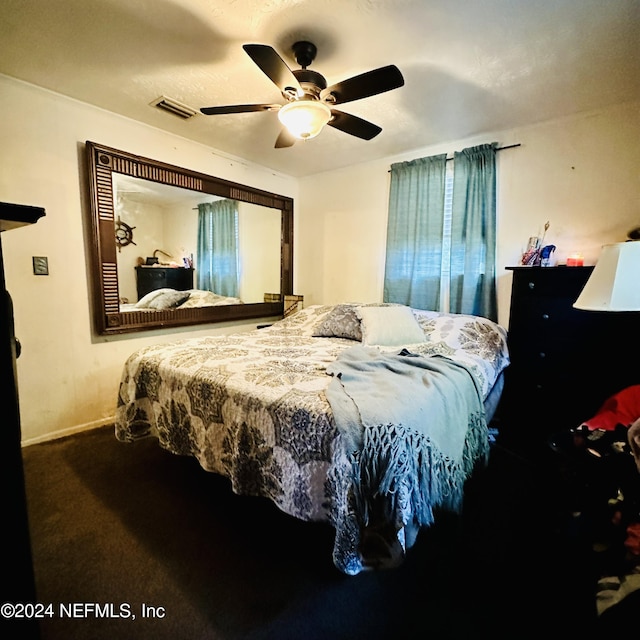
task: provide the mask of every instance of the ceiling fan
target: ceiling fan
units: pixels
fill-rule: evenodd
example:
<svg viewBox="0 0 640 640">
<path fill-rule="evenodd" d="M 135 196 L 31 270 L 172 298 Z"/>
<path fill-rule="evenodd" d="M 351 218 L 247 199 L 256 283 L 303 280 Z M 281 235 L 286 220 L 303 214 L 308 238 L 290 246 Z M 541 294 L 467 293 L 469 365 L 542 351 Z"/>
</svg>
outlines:
<svg viewBox="0 0 640 640">
<path fill-rule="evenodd" d="M 275 148 L 291 147 L 298 139 L 306 140 L 317 136 L 325 125 L 365 140 L 370 140 L 381 132 L 381 127 L 332 107 L 378 94 L 404 86 L 404 79 L 399 69 L 394 65 L 385 66 L 350 78 L 329 86 L 323 76 L 308 68 L 316 57 L 317 49 L 313 43 L 306 41 L 298 41 L 292 47 L 295 58 L 301 69 L 292 70 L 271 46 L 259 44 L 246 44 L 242 47 L 255 63 L 279 89 L 287 102 L 283 105 L 277 104 L 245 104 L 200 108 L 203 114 L 212 115 L 267 111 L 277 111 L 279 119 L 284 126 L 275 143 Z"/>
</svg>

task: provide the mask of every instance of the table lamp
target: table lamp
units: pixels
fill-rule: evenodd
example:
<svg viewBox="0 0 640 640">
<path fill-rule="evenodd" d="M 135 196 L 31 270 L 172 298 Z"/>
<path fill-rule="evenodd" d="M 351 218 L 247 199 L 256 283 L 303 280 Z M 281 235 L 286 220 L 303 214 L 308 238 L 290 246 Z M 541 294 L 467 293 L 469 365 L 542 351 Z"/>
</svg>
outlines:
<svg viewBox="0 0 640 640">
<path fill-rule="evenodd" d="M 640 311 L 640 241 L 628 241 L 604 245 L 600 256 L 595 267 L 573 307 L 579 309 L 593 311 L 619 312 Z"/>
</svg>

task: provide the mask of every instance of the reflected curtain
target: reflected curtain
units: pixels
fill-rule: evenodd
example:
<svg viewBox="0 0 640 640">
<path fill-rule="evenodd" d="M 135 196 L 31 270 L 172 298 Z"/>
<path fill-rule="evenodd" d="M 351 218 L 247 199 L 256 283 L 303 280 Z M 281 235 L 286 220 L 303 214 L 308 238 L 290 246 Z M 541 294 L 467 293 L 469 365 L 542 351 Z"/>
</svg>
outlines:
<svg viewBox="0 0 640 640">
<path fill-rule="evenodd" d="M 237 297 L 239 289 L 238 213 L 236 203 L 232 200 L 225 199 L 209 203 L 198 204 L 197 276 L 197 287 L 220 295 Z"/>
<path fill-rule="evenodd" d="M 451 222 L 450 305 L 450 312 L 477 315 L 497 321 L 497 305 L 495 275 L 496 233 L 496 142 L 468 148 L 454 154 L 453 196 Z"/>
<path fill-rule="evenodd" d="M 390 190 L 383 300 L 422 309 L 439 309 L 440 300 L 445 184 L 446 153 L 391 165 Z"/>
</svg>

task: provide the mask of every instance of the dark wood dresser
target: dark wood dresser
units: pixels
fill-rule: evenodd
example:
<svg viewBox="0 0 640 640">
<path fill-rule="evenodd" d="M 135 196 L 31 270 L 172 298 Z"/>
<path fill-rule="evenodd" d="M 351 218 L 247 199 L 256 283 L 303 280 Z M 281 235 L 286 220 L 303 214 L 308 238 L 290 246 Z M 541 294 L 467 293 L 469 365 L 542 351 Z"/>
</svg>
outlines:
<svg viewBox="0 0 640 640">
<path fill-rule="evenodd" d="M 610 313 L 579 310 L 572 307 L 594 267 L 507 267 L 513 274 L 508 341 L 511 363 L 505 374 L 505 386 L 500 408 L 500 436 L 504 442 L 520 444 L 544 443 L 550 434 L 575 427 L 593 415 L 607 398 L 630 384 L 640 383 L 639 344 L 640 313 Z"/>
<path fill-rule="evenodd" d="M 136 270 L 137 290 L 138 300 L 148 293 L 161 288 L 169 288 L 179 290 L 187 290 L 193 288 L 193 268 L 188 268 L 141 266 L 137 266 Z"/>
</svg>

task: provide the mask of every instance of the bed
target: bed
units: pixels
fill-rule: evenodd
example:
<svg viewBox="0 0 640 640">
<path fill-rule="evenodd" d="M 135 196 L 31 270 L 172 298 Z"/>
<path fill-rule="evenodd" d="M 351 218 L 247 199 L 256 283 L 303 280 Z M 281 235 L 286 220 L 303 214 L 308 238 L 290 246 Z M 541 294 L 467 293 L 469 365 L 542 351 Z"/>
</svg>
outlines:
<svg viewBox="0 0 640 640">
<path fill-rule="evenodd" d="M 432 524 L 438 509 L 460 510 L 464 484 L 475 468 L 486 462 L 489 450 L 488 423 L 496 409 L 509 359 L 504 328 L 484 318 L 419 310 L 400 305 L 355 303 L 334 305 L 312 305 L 266 327 L 230 335 L 192 338 L 145 347 L 130 355 L 123 367 L 116 413 L 115 438 L 126 443 L 154 436 L 163 448 L 175 454 L 195 457 L 204 470 L 228 477 L 234 493 L 267 497 L 286 513 L 302 520 L 329 522 L 335 529 L 333 563 L 344 574 L 354 575 L 366 569 L 398 566 L 423 526 Z"/>
</svg>

